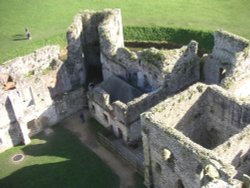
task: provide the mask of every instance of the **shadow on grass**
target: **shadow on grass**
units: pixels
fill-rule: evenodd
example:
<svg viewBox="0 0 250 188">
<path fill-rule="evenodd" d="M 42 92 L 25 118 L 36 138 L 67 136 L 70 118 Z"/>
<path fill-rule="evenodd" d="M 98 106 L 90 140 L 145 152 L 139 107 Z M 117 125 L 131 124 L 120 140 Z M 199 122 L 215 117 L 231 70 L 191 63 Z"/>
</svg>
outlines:
<svg viewBox="0 0 250 188">
<path fill-rule="evenodd" d="M 16 35 L 12 35 L 12 40 L 14 41 L 18 41 L 27 40 L 26 36 L 23 34 L 14 34 Z"/>
<path fill-rule="evenodd" d="M 197 30 L 180 28 L 162 27 L 155 27 L 133 26 L 126 26 L 128 27 L 124 27 L 124 35 L 126 40 L 143 41 L 167 41 L 175 44 L 176 45 L 184 45 L 188 44 L 191 40 L 195 40 L 200 43 L 199 44 L 199 50 L 208 53 L 213 49 L 214 43 L 213 32 L 209 31 L 201 31 Z"/>
<path fill-rule="evenodd" d="M 66 130 L 60 127 L 56 127 L 53 134 L 49 136 L 41 135 L 37 136 L 35 141 L 33 140 L 32 144 L 22 148 L 21 150 L 25 155 L 25 159 L 18 163 L 11 165 L 22 166 L 21 168 L 14 171 L 8 176 L 0 180 L 0 187 L 9 188 L 25 188 L 29 187 L 36 188 L 52 187 L 54 188 L 58 187 L 63 188 L 65 187 L 74 188 L 84 187 L 89 188 L 98 188 L 100 187 L 115 188 L 119 187 L 119 178 L 93 153 L 81 144 L 79 140 Z M 3 164 L 1 160 L 0 164 Z"/>
</svg>

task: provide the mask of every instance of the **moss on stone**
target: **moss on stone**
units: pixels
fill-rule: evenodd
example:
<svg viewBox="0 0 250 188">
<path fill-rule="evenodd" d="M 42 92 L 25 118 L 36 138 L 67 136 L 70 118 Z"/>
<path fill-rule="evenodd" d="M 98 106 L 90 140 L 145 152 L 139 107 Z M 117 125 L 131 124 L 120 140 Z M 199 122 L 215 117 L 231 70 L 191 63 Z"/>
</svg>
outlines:
<svg viewBox="0 0 250 188">
<path fill-rule="evenodd" d="M 196 88 L 199 93 L 202 93 L 203 91 L 203 86 L 202 85 L 198 85 Z"/>
<path fill-rule="evenodd" d="M 26 77 L 30 77 L 34 75 L 35 73 L 35 71 L 33 70 L 29 71 L 25 76 Z"/>
<path fill-rule="evenodd" d="M 218 30 L 214 33 L 217 35 L 224 38 L 228 38 L 232 40 L 234 40 L 240 43 L 245 47 L 248 47 L 249 45 L 249 40 L 248 40 L 244 38 L 229 32 L 221 30 Z"/>
<path fill-rule="evenodd" d="M 233 77 L 229 77 L 228 80 L 227 78 L 223 84 L 226 89 L 228 89 L 232 86 L 234 82 Z"/>
<path fill-rule="evenodd" d="M 49 74 L 49 71 L 50 73 L 53 69 L 52 66 L 48 66 L 47 68 L 43 69 L 42 74 L 45 75 Z"/>
<path fill-rule="evenodd" d="M 143 61 L 153 65 L 160 69 L 161 67 L 159 63 L 159 61 L 163 61 L 164 57 L 163 53 L 158 50 L 154 48 L 149 48 L 151 49 L 147 49 L 141 52 L 141 57 Z"/>
</svg>

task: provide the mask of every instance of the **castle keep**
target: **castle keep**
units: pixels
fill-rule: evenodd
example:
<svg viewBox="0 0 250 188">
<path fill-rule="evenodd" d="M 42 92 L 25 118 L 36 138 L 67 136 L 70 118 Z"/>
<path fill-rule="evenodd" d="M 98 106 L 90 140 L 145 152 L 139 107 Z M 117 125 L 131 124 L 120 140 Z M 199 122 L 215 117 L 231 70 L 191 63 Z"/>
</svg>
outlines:
<svg viewBox="0 0 250 188">
<path fill-rule="evenodd" d="M 198 42 L 192 41 L 180 48 L 170 49 L 162 49 L 150 48 L 134 51 L 124 46 L 121 13 L 119 9 L 98 12 L 88 11 L 76 15 L 73 22 L 67 32 L 67 54 L 63 52 L 58 46 L 48 46 L 37 50 L 31 54 L 11 60 L 0 67 L 0 112 L 1 116 L 0 129 L 0 152 L 20 143 L 28 144 L 32 136 L 87 106 L 91 115 L 105 127 L 122 139 L 126 146 L 136 146 L 142 139 L 144 158 L 144 173 L 145 185 L 149 187 L 162 188 L 167 186 L 182 188 L 237 187 L 248 186 L 250 172 L 249 155 L 250 120 L 249 83 L 250 60 L 249 51 L 249 41 L 233 34 L 223 31 L 216 31 L 214 35 L 214 46 L 211 54 L 204 54 L 201 58 L 197 55 L 198 47 Z M 86 87 L 90 83 L 95 87 Z"/>
</svg>

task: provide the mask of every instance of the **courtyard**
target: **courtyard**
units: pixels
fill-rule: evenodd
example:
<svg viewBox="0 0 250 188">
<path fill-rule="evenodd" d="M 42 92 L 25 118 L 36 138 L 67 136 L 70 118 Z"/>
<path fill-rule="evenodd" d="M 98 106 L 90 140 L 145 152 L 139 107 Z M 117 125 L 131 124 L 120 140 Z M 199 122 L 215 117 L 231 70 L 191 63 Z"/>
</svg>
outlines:
<svg viewBox="0 0 250 188">
<path fill-rule="evenodd" d="M 0 172 L 0 187 L 9 188 L 21 188 L 32 187 L 36 188 L 49 187 L 68 187 L 73 188 L 84 187 L 97 188 L 101 187 L 106 188 L 119 188 L 133 187 L 144 188 L 142 178 L 135 174 L 135 172 L 129 167 L 104 148 L 96 141 L 94 132 L 99 130 L 97 122 L 89 119 L 87 114 L 86 116 L 87 120 L 83 125 L 80 120 L 78 112 L 57 125 L 52 129 L 48 129 L 32 139 L 32 143 L 26 146 L 17 146 L 0 154 L 0 161 L 1 165 Z M 19 161 L 14 161 L 12 157 L 19 153 L 24 157 Z M 89 129 L 90 123 L 95 125 L 93 129 Z"/>
</svg>

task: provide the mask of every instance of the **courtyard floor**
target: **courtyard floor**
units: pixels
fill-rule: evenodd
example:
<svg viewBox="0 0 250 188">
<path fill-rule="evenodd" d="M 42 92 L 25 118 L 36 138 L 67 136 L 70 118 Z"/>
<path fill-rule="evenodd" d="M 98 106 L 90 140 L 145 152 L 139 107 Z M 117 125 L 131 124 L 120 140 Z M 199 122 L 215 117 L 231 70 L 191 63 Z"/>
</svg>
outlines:
<svg viewBox="0 0 250 188">
<path fill-rule="evenodd" d="M 33 138 L 31 143 L 25 146 L 21 145 L 10 149 L 0 154 L 0 188 L 42 188 L 46 187 L 55 188 L 81 188 L 79 187 L 88 188 L 118 188 L 120 184 L 119 178 L 112 169 L 93 152 L 85 146 L 69 131 L 59 125 L 54 126 L 53 128 L 48 128 L 43 132 Z M 19 161 L 14 161 L 12 157 L 19 153 L 25 157 Z"/>
<path fill-rule="evenodd" d="M 102 159 L 120 178 L 120 188 L 133 188 L 138 187 L 138 186 L 134 178 L 135 178 L 135 172 L 131 167 L 124 163 L 115 156 L 101 145 L 98 142 L 96 137 L 93 133 L 90 128 L 91 125 L 89 121 L 90 117 L 87 111 L 85 111 L 84 114 L 85 119 L 85 123 L 82 123 L 79 117 L 80 115 L 79 113 L 75 114 L 72 116 L 66 119 L 59 124 L 61 124 L 67 129 L 74 133 L 81 141 L 82 143 L 90 149 Z"/>
<path fill-rule="evenodd" d="M 85 123 L 82 123 L 80 117 L 80 113 L 77 113 L 68 118 L 67 118 L 52 128 L 48 128 L 43 132 L 32 139 L 32 143 L 25 146 L 21 145 L 10 149 L 0 154 L 0 187 L 9 188 L 24 188 L 28 187 L 37 188 L 51 187 L 56 188 L 68 188 L 66 187 L 75 188 L 81 187 L 96 188 L 144 188 L 142 177 L 139 177 L 131 167 L 102 146 L 97 141 L 96 135 L 91 127 L 93 125 L 93 121 L 89 121 L 89 115 L 86 110 L 85 115 Z M 20 161 L 14 162 L 12 157 L 16 154 L 21 154 L 25 157 Z"/>
</svg>

